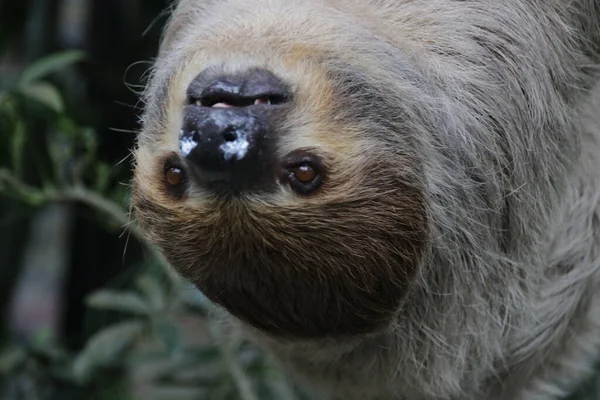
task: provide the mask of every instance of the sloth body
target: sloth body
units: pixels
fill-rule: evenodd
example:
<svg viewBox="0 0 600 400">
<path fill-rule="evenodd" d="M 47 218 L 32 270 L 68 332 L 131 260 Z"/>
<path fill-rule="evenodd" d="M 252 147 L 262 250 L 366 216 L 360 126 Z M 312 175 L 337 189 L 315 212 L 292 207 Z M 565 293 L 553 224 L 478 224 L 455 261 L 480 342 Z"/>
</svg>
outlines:
<svg viewBox="0 0 600 400">
<path fill-rule="evenodd" d="M 274 354 L 297 378 L 344 400 L 517 399 L 557 399 L 569 393 L 591 375 L 600 353 L 600 72 L 600 0 L 491 0 L 469 1 L 433 0 L 181 0 L 173 10 L 145 96 L 146 107 L 137 149 L 132 203 L 138 220 L 175 269 L 195 283 L 212 301 L 221 306 L 229 322 Z M 246 175 L 241 189 L 229 194 L 210 189 L 197 175 L 189 157 L 189 135 L 183 154 L 180 134 L 187 124 L 197 127 L 204 112 L 212 122 L 238 111 L 236 107 L 215 100 L 212 111 L 190 101 L 190 85 L 207 69 L 235 77 L 255 67 L 270 71 L 289 91 L 291 100 L 280 106 L 259 101 L 243 109 L 268 118 L 267 163 Z M 319 185 L 300 192 L 278 174 L 280 164 L 300 149 L 316 160 Z M 245 182 L 261 182 L 249 190 Z"/>
</svg>

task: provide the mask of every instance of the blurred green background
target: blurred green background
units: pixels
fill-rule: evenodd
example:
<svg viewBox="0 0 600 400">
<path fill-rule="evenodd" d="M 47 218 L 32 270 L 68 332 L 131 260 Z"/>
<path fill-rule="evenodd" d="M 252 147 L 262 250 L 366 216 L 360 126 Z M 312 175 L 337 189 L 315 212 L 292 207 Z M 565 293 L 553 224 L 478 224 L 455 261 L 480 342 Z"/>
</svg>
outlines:
<svg viewBox="0 0 600 400">
<path fill-rule="evenodd" d="M 139 96 L 171 4 L 165 0 L 0 0 L 0 303 L 2 319 L 0 326 L 0 399 L 14 400 L 61 399 L 243 399 L 308 399 L 307 394 L 290 385 L 273 361 L 220 324 L 202 295 L 171 272 L 154 249 L 144 244 L 128 213 L 128 183 L 131 178 L 130 153 L 138 127 Z"/>
</svg>

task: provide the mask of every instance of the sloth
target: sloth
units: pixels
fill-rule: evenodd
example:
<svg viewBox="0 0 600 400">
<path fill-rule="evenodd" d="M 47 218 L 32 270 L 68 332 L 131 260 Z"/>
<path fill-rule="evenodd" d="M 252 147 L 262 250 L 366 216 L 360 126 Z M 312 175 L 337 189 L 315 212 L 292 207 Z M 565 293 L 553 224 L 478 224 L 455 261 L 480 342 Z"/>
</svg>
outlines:
<svg viewBox="0 0 600 400">
<path fill-rule="evenodd" d="M 560 399 L 593 378 L 593 366 L 600 357 L 600 143 L 600 0 L 180 0 L 174 6 L 143 96 L 142 126 L 135 149 L 132 209 L 145 234 L 179 274 L 188 279 L 221 310 L 229 324 L 275 356 L 296 380 L 341 400 L 520 399 Z"/>
</svg>

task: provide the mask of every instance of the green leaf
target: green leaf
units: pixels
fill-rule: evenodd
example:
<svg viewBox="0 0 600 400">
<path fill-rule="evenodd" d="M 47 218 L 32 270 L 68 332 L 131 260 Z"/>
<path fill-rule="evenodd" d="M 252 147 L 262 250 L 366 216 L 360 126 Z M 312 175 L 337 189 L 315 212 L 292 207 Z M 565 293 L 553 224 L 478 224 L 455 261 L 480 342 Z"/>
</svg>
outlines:
<svg viewBox="0 0 600 400">
<path fill-rule="evenodd" d="M 189 307 L 196 310 L 204 313 L 212 309 L 213 305 L 210 301 L 201 291 L 191 284 L 186 284 L 181 293 L 183 303 Z"/>
<path fill-rule="evenodd" d="M 38 345 L 32 349 L 36 354 L 44 356 L 56 362 L 61 361 L 67 358 L 68 354 L 64 350 L 57 346 L 53 346 L 45 345 L 47 346 Z"/>
<path fill-rule="evenodd" d="M 21 177 L 22 168 L 23 150 L 25 145 L 26 139 L 26 131 L 24 125 L 21 121 L 17 121 L 11 140 L 11 153 L 13 169 L 14 172 L 17 177 Z"/>
<path fill-rule="evenodd" d="M 85 382 L 96 369 L 102 367 L 109 365 L 119 360 L 135 341 L 140 338 L 144 330 L 144 324 L 139 321 L 131 321 L 113 325 L 100 331 L 90 338 L 82 352 L 75 359 L 72 366 L 72 372 L 79 382 Z"/>
<path fill-rule="evenodd" d="M 38 102 L 58 113 L 62 112 L 64 108 L 62 97 L 56 88 L 52 85 L 44 82 L 36 83 L 21 88 L 21 93 L 25 96 Z"/>
<path fill-rule="evenodd" d="M 80 134 L 86 150 L 91 153 L 95 153 L 97 151 L 98 143 L 98 138 L 93 128 L 89 127 L 83 127 L 78 130 Z"/>
<path fill-rule="evenodd" d="M 99 193 L 104 193 L 108 189 L 110 182 L 111 174 L 112 170 L 110 166 L 105 163 L 99 162 L 96 166 L 96 179 L 94 185 L 94 190 Z"/>
<path fill-rule="evenodd" d="M 21 348 L 17 347 L 13 347 L 6 350 L 0 355 L 0 374 L 4 375 L 14 371 L 20 367 L 27 360 L 27 355 L 25 351 Z"/>
<path fill-rule="evenodd" d="M 225 380 L 223 376 L 217 374 L 213 376 L 195 376 L 192 378 L 186 376 L 186 372 L 189 372 L 189 368 L 182 368 L 182 369 L 165 373 L 161 373 L 153 379 L 153 383 L 157 384 L 160 387 L 164 388 L 167 386 L 183 388 L 187 387 L 199 390 L 200 389 L 215 389 L 223 386 L 224 380 Z"/>
<path fill-rule="evenodd" d="M 64 52 L 52 54 L 39 59 L 30 65 L 23 73 L 20 80 L 20 85 L 27 85 L 33 82 L 65 68 L 74 63 L 84 59 L 85 55 L 83 52 L 77 51 L 67 51 Z"/>
<path fill-rule="evenodd" d="M 194 357 L 197 363 L 202 364 L 208 364 L 219 361 L 221 358 L 221 353 L 216 346 L 202 346 L 198 348 L 194 348 L 186 349 L 186 354 L 191 357 Z"/>
<path fill-rule="evenodd" d="M 183 348 L 183 357 L 173 364 L 165 366 L 158 375 L 159 379 L 164 383 L 168 380 L 176 380 L 178 376 L 186 376 L 186 372 L 193 370 L 197 370 L 200 366 L 202 371 L 207 371 L 214 376 L 206 379 L 221 379 L 221 370 L 222 354 L 216 346 L 205 346 L 199 349 L 188 347 Z M 198 382 L 199 377 L 195 375 L 194 380 Z M 143 360 L 138 360 L 138 365 Z M 164 361 L 164 354 L 162 359 Z"/>
<path fill-rule="evenodd" d="M 57 359 L 62 357 L 65 355 L 57 344 L 54 330 L 49 327 L 42 327 L 36 331 L 30 340 L 29 346 L 32 351 L 39 354 L 44 355 L 50 358 Z"/>
<path fill-rule="evenodd" d="M 109 290 L 100 290 L 90 295 L 87 299 L 87 305 L 94 308 L 115 310 L 118 311 L 127 312 L 140 315 L 150 315 L 152 312 L 150 305 L 144 301 L 144 299 L 134 292 L 120 292 Z"/>
<path fill-rule="evenodd" d="M 182 340 L 179 328 L 173 321 L 167 320 L 159 320 L 154 327 L 156 334 L 160 339 L 164 345 L 168 353 L 172 356 L 181 354 Z"/>
<path fill-rule="evenodd" d="M 153 309 L 157 311 L 165 309 L 166 305 L 165 295 L 163 289 L 158 280 L 153 277 L 146 274 L 141 276 L 137 280 L 137 285 L 152 306 Z"/>
</svg>

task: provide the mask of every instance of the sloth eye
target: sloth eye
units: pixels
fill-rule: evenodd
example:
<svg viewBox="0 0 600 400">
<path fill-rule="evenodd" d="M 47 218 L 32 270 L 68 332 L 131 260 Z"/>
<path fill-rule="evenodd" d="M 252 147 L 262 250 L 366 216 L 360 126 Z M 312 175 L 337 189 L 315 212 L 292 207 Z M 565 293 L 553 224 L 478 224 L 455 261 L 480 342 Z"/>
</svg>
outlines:
<svg viewBox="0 0 600 400">
<path fill-rule="evenodd" d="M 303 151 L 297 151 L 288 156 L 284 164 L 285 172 L 281 180 L 286 183 L 297 193 L 303 195 L 311 194 L 319 188 L 323 182 L 325 170 L 318 157 L 310 153 Z"/>
<path fill-rule="evenodd" d="M 175 167 L 172 167 L 168 168 L 165 174 L 167 182 L 172 186 L 177 186 L 181 184 L 183 180 L 183 174 L 181 170 L 179 168 Z"/>
<path fill-rule="evenodd" d="M 316 178 L 317 174 L 317 173 L 314 168 L 313 168 L 309 165 L 304 164 L 304 165 L 299 166 L 294 172 L 295 179 L 302 183 L 307 184 L 309 183 Z"/>
<path fill-rule="evenodd" d="M 163 173 L 164 179 L 164 183 L 167 191 L 173 196 L 178 199 L 181 199 L 187 189 L 187 176 L 185 170 L 180 166 L 178 162 L 171 159 L 166 161 L 164 165 Z"/>
</svg>

